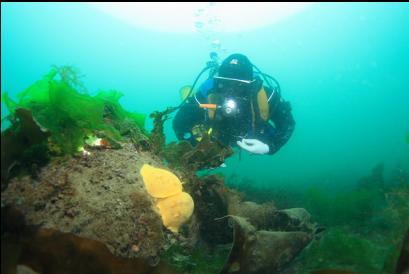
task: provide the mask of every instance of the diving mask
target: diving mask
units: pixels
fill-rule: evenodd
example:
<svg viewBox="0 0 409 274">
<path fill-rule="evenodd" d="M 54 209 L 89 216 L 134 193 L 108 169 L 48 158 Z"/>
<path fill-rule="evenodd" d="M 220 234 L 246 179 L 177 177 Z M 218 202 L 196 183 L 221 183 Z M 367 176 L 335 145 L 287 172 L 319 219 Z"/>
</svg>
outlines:
<svg viewBox="0 0 409 274">
<path fill-rule="evenodd" d="M 223 95 L 224 96 L 229 97 L 227 96 L 241 97 L 246 96 L 251 91 L 252 85 L 256 80 L 246 80 L 231 78 L 216 76 L 214 77 L 216 92 Z"/>
</svg>

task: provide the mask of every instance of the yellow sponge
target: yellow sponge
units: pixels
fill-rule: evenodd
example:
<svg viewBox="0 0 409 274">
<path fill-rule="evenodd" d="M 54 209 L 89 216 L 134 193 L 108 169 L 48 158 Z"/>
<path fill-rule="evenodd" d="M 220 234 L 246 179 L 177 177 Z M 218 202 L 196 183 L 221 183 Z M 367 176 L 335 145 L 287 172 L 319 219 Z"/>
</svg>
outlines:
<svg viewBox="0 0 409 274">
<path fill-rule="evenodd" d="M 189 219 L 193 212 L 194 204 L 192 197 L 187 193 L 183 191 L 182 183 L 180 181 L 174 174 L 169 171 L 144 164 L 140 171 L 144 181 L 147 191 L 152 197 L 156 198 L 156 204 L 162 219 L 163 224 L 170 230 L 175 233 L 177 233 L 181 225 Z"/>
<path fill-rule="evenodd" d="M 144 164 L 141 169 L 140 172 L 144 180 L 145 186 L 148 192 L 152 197 L 159 198 L 163 198 L 171 196 L 182 192 L 182 185 L 180 181 L 174 174 L 169 171 L 151 166 L 147 164 Z"/>
<path fill-rule="evenodd" d="M 185 192 L 180 193 L 166 198 L 160 199 L 157 203 L 157 207 L 159 208 L 163 223 L 168 229 L 175 233 L 177 233 L 180 227 L 184 222 L 188 220 L 193 212 L 194 204 L 193 200 L 189 194 Z"/>
</svg>

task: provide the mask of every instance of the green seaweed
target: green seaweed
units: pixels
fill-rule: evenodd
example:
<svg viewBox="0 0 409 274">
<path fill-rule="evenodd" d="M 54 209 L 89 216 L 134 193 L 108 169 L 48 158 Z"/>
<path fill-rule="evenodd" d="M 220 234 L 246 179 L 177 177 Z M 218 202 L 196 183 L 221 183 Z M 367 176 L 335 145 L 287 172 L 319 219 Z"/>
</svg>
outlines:
<svg viewBox="0 0 409 274">
<path fill-rule="evenodd" d="M 290 273 L 309 273 L 321 269 L 336 269 L 349 270 L 361 274 L 370 273 L 385 274 L 393 273 L 398 257 L 403 235 L 409 226 L 409 187 L 405 171 L 400 170 L 393 179 L 385 180 L 383 174 L 383 164 L 375 166 L 369 175 L 358 180 L 356 187 L 343 191 L 325 190 L 320 187 L 309 188 L 305 193 L 289 188 L 283 189 L 269 188 L 255 188 L 250 179 L 245 179 L 234 185 L 241 191 L 247 191 L 253 197 L 265 198 L 268 193 L 280 206 L 287 202 L 294 206 L 303 206 L 311 213 L 313 219 L 326 228 L 321 239 L 313 242 L 291 266 L 297 269 Z M 236 175 L 229 180 L 240 181 Z M 279 192 L 283 198 L 273 194 Z M 298 202 L 293 200 L 299 198 Z"/>
<path fill-rule="evenodd" d="M 385 203 L 383 196 L 378 191 L 372 190 L 361 189 L 333 194 L 324 191 L 318 188 L 310 188 L 305 195 L 305 208 L 321 223 L 327 225 L 342 225 L 349 224 L 356 227 L 361 227 L 369 224 L 372 219 L 374 218 Z"/>
<path fill-rule="evenodd" d="M 123 95 L 119 92 L 114 90 L 106 91 L 101 91 L 95 96 L 91 96 L 87 94 L 85 89 L 79 79 L 78 70 L 68 66 L 55 67 L 40 80 L 36 82 L 24 91 L 17 95 L 18 101 L 14 101 L 9 97 L 7 92 L 3 93 L 2 99 L 9 111 L 12 118 L 17 108 L 24 108 L 31 111 L 36 121 L 51 133 L 50 141 L 55 145 L 62 154 L 69 154 L 76 153 L 79 147 L 84 144 L 84 140 L 87 135 L 95 133 L 108 139 L 115 141 L 121 141 L 124 128 L 135 127 L 141 129 L 141 134 L 144 134 L 143 127 L 144 127 L 145 115 L 140 114 L 127 111 L 120 105 L 119 100 Z"/>
<path fill-rule="evenodd" d="M 115 90 L 101 91 L 95 96 L 90 96 L 81 82 L 78 70 L 68 66 L 62 67 L 54 67 L 42 78 L 17 95 L 17 100 L 12 100 L 7 92 L 2 92 L 2 99 L 9 112 L 8 116 L 2 118 L 2 123 L 10 122 L 9 126 L 2 133 L 2 142 L 1 146 L 2 156 L 2 174 L 1 179 L 2 189 L 6 187 L 11 174 L 16 175 L 20 172 L 28 171 L 35 178 L 39 167 L 47 162 L 50 156 L 60 156 L 76 154 L 85 144 L 87 137 L 91 135 L 106 139 L 109 143 L 111 148 L 120 148 L 120 142 L 127 138 L 132 140 L 143 139 L 146 134 L 144 129 L 145 115 L 127 111 L 121 105 L 119 101 L 123 94 Z M 13 174 L 9 172 L 13 170 Z"/>
<path fill-rule="evenodd" d="M 384 263 L 384 253 L 386 250 L 372 241 L 364 239 L 359 235 L 355 235 L 341 228 L 332 228 L 319 240 L 314 242 L 302 252 L 299 259 L 303 264 L 303 273 L 308 273 L 312 270 L 327 268 L 342 269 L 354 271 L 363 274 L 378 274 L 382 268 Z"/>
<path fill-rule="evenodd" d="M 219 273 L 223 266 L 229 254 L 231 248 L 231 244 L 221 245 L 211 248 L 208 247 L 200 243 L 193 248 L 194 249 L 186 248 L 176 244 L 172 246 L 166 251 L 162 257 L 163 260 L 169 264 L 174 267 L 182 273 L 201 274 L 206 274 Z"/>
<path fill-rule="evenodd" d="M 306 255 L 308 262 L 320 260 L 325 261 L 320 267 L 337 267 L 342 269 L 348 269 L 347 265 L 354 266 L 352 269 L 360 273 L 393 273 L 396 261 L 399 255 L 399 248 L 403 234 L 409 226 L 409 186 L 401 183 L 382 192 L 360 188 L 347 192 L 335 195 L 330 194 L 318 189 L 311 190 L 307 195 L 308 202 L 306 206 L 318 222 L 326 225 L 333 242 L 327 246 L 320 246 L 320 250 Z M 345 251 L 336 253 L 337 246 L 343 246 L 347 241 L 339 230 L 342 226 L 343 234 L 354 235 L 355 241 L 360 243 L 361 249 L 357 249 L 351 244 L 350 248 L 345 247 Z M 321 258 L 318 253 L 326 254 L 334 252 L 332 257 Z M 338 233 L 331 235 L 332 229 L 337 229 Z M 354 263 L 350 264 L 354 256 L 358 256 Z M 378 263 L 374 263 L 373 256 L 377 258 Z M 345 262 L 343 268 L 341 262 Z M 356 249 L 361 251 L 355 253 Z M 351 253 L 355 255 L 350 257 Z"/>
<path fill-rule="evenodd" d="M 138 126 L 139 129 L 143 129 L 145 125 L 145 116 L 146 115 L 127 111 L 120 105 L 119 100 L 123 97 L 123 93 L 119 92 L 115 90 L 111 90 L 107 91 L 100 91 L 95 97 L 103 102 L 105 107 L 104 112 L 104 118 L 108 123 L 108 121 L 115 126 L 119 130 L 123 132 L 127 130 L 120 127 L 125 127 L 124 122 L 129 126 L 127 123 L 130 123 Z"/>
</svg>

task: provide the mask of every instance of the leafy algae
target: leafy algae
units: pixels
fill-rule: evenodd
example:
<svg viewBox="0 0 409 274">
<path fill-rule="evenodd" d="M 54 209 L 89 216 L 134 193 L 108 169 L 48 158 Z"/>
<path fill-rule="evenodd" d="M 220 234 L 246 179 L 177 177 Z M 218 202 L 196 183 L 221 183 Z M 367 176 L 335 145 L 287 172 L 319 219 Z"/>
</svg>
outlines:
<svg viewBox="0 0 409 274">
<path fill-rule="evenodd" d="M 117 143 L 123 140 L 123 136 L 133 128 L 138 130 L 134 131 L 141 135 L 146 135 L 144 129 L 145 115 L 127 111 L 120 105 L 119 101 L 123 94 L 116 90 L 100 91 L 94 96 L 89 95 L 81 83 L 78 70 L 68 66 L 54 67 L 42 78 L 17 95 L 17 100 L 11 99 L 7 92 L 3 92 L 2 99 L 10 114 L 2 120 L 2 124 L 7 118 L 11 123 L 10 128 L 14 128 L 16 134 L 30 135 L 19 130 L 22 119 L 18 119 L 18 110 L 26 110 L 30 112 L 34 121 L 50 135 L 48 139 L 49 151 L 59 156 L 76 154 L 79 148 L 84 146 L 87 135 L 95 135 L 106 138 L 112 143 Z M 4 156 L 5 163 L 11 163 L 6 166 L 2 167 L 2 171 L 10 169 L 12 163 L 19 162 L 21 165 L 22 156 L 27 145 L 15 143 L 11 146 L 5 147 L 7 142 L 3 140 L 8 137 L 13 138 L 6 130 L 2 134 L 2 151 L 7 150 Z M 26 138 L 24 136 L 20 138 L 22 143 Z M 18 148 L 20 145 L 24 149 Z"/>
</svg>

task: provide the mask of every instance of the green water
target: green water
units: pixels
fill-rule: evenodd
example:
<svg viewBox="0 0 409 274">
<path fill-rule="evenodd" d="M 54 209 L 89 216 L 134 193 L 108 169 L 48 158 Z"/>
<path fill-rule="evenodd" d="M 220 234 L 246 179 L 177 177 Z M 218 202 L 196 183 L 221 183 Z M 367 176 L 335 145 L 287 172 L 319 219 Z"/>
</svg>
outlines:
<svg viewBox="0 0 409 274">
<path fill-rule="evenodd" d="M 243 53 L 263 71 L 272 75 L 280 82 L 283 97 L 291 102 L 296 123 L 294 134 L 279 152 L 273 155 L 255 156 L 243 152 L 226 160 L 227 167 L 210 171 L 224 174 L 228 184 L 248 192 L 251 197 L 261 201 L 274 200 L 281 207 L 301 206 L 306 208 L 319 223 L 328 227 L 327 235 L 320 245 L 315 244 L 299 257 L 305 269 L 316 269 L 333 266 L 358 266 L 354 270 L 364 273 L 380 273 L 381 269 L 392 269 L 403 231 L 407 228 L 408 208 L 409 147 L 407 142 L 409 127 L 409 3 L 318 3 L 276 23 L 248 31 L 226 33 L 197 31 L 190 33 L 162 32 L 135 26 L 108 15 L 88 4 L 74 3 L 1 3 L 1 92 L 7 91 L 12 98 L 49 72 L 52 66 L 73 65 L 84 75 L 82 79 L 91 96 L 102 90 L 116 89 L 124 94 L 120 102 L 127 110 L 146 114 L 180 104 L 179 88 L 192 82 L 208 60 L 210 51 L 215 50 L 212 40 L 218 39 L 225 50 L 220 52 L 222 59 L 232 53 Z M 386 169 L 383 174 L 387 187 L 377 185 L 380 176 L 367 177 L 364 188 L 356 188 L 359 178 L 370 175 L 374 167 L 382 163 Z M 176 140 L 169 120 L 164 126 L 168 143 Z M 2 101 L 1 110 L 2 118 L 8 113 Z M 145 126 L 149 131 L 152 127 L 152 121 L 148 119 Z M 160 14 L 151 13 L 157 20 L 161 20 Z M 267 187 L 267 191 L 260 191 L 260 187 Z M 8 126 L 2 123 L 2 131 Z"/>
<path fill-rule="evenodd" d="M 283 96 L 292 103 L 297 128 L 290 140 L 275 156 L 250 156 L 244 153 L 241 162 L 235 156 L 227 161 L 227 168 L 220 171 L 227 174 L 238 173 L 250 177 L 258 184 L 301 185 L 310 184 L 341 185 L 354 183 L 358 177 L 368 173 L 376 164 L 384 162 L 388 171 L 401 167 L 409 167 L 409 148 L 405 141 L 409 126 L 409 27 L 409 3 L 331 3 L 323 3 L 314 5 L 299 13 L 270 26 L 250 31 L 237 33 L 212 33 L 210 37 L 219 39 L 226 51 L 222 57 L 235 52 L 244 53 L 262 70 L 275 76 L 281 84 Z M 212 48 L 210 40 L 200 33 L 163 33 L 132 26 L 85 4 L 24 4 L 2 3 L 1 16 L 1 90 L 9 92 L 13 96 L 47 73 L 52 65 L 74 65 L 84 74 L 83 81 L 91 94 L 100 89 L 117 89 L 125 94 L 121 102 L 130 110 L 147 113 L 179 103 L 179 87 L 191 83 L 205 63 Z M 175 140 L 170 121 L 166 129 L 168 142 Z M 2 118 L 6 111 L 2 104 Z"/>
</svg>

